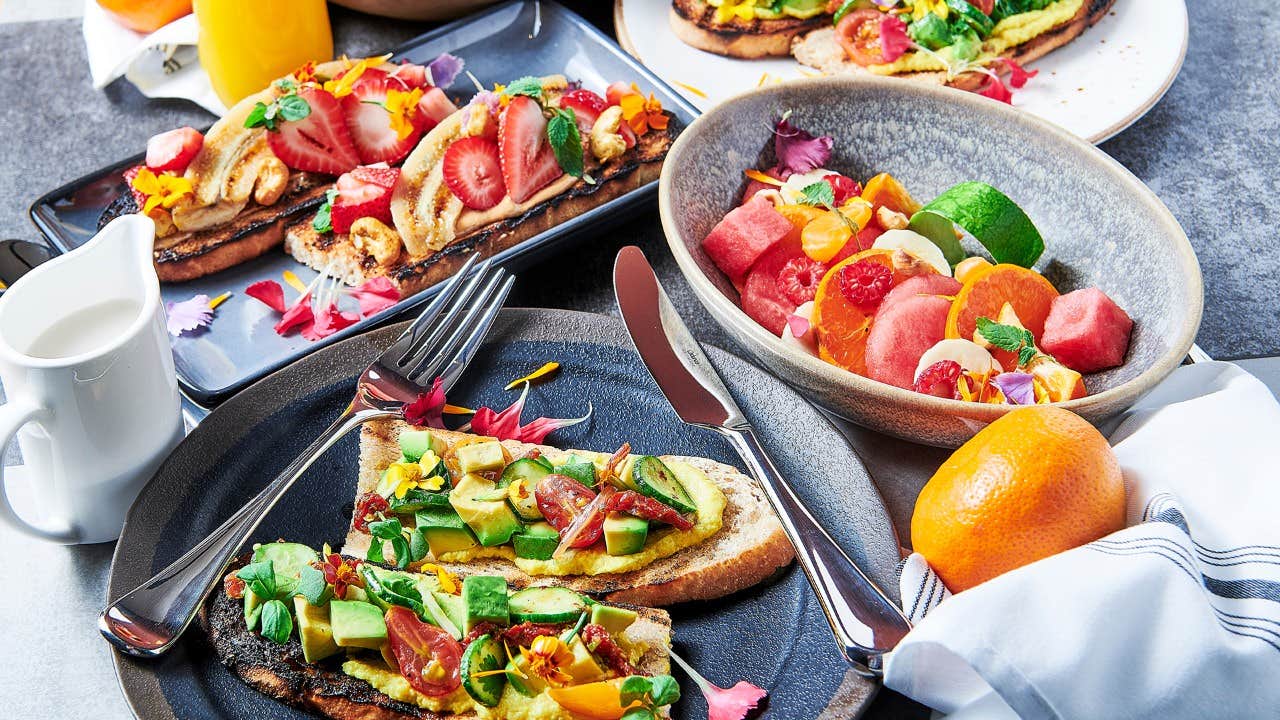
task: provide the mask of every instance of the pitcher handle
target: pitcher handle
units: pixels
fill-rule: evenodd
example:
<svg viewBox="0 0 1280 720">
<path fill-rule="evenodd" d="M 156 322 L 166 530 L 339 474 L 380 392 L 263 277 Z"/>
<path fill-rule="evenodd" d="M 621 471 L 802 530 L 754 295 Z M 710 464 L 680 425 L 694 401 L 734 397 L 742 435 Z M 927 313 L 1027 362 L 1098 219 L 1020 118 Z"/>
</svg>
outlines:
<svg viewBox="0 0 1280 720">
<path fill-rule="evenodd" d="M 80 534 L 72 528 L 55 528 L 38 526 L 23 519 L 15 512 L 8 497 L 8 491 L 5 483 L 3 463 L 0 463 L 0 519 L 20 531 L 42 539 L 60 543 L 74 543 L 79 541 Z M 0 453 L 6 448 L 19 429 L 28 422 L 48 417 L 48 410 L 30 401 L 19 399 L 0 406 Z"/>
</svg>

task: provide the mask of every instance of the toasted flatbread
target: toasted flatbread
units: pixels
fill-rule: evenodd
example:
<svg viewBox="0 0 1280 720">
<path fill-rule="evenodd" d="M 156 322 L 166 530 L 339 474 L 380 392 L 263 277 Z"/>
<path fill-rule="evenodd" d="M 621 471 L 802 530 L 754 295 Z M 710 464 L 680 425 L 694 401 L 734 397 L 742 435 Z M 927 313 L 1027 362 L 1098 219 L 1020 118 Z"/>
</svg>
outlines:
<svg viewBox="0 0 1280 720">
<path fill-rule="evenodd" d="M 1019 64 L 1029 63 L 1070 42 L 1106 16 L 1116 0 L 1086 0 L 1076 14 L 1063 23 L 1025 43 L 1010 48 L 1000 54 Z M 837 41 L 834 27 L 824 27 L 794 39 L 791 52 L 799 62 L 828 74 L 875 74 L 848 59 Z M 970 72 L 948 79 L 947 73 L 939 72 L 896 73 L 893 77 L 932 84 L 943 84 L 965 90 L 977 90 L 987 83 L 988 76 L 982 73 Z M 1009 71 L 1002 64 L 991 69 L 1003 74 Z"/>
<path fill-rule="evenodd" d="M 392 698 L 377 690 L 367 682 L 341 672 L 342 654 L 313 664 L 305 662 L 299 641 L 292 637 L 286 645 L 279 645 L 249 630 L 244 619 L 243 603 L 218 590 L 201 610 L 200 622 L 219 660 L 238 676 L 260 692 L 284 703 L 336 720 L 467 720 L 477 717 L 475 713 L 454 714 L 433 712 Z M 642 673 L 653 675 L 670 673 L 668 650 L 671 642 L 671 620 L 665 610 L 628 606 L 640 616 L 626 631 L 628 639 L 648 648 L 635 667 Z M 243 566 L 250 559 L 245 555 L 232 564 L 231 571 Z"/>
<path fill-rule="evenodd" d="M 513 585 L 559 585 L 617 602 L 659 607 L 685 601 L 716 599 L 758 584 L 790 564 L 794 557 L 793 549 L 771 507 L 756 482 L 733 467 L 706 458 L 674 457 L 704 472 L 724 494 L 727 500 L 721 529 L 705 541 L 659 559 L 638 570 L 615 574 L 536 577 L 528 575 L 504 558 L 481 558 L 464 563 L 444 565 L 462 573 L 502 575 Z M 357 496 L 373 491 L 383 470 L 400 456 L 398 433 L 408 426 L 399 421 L 380 420 L 366 423 L 361 431 L 360 462 Z M 351 527 L 343 553 L 364 558 L 370 543 L 370 536 Z M 502 441 L 515 458 L 535 448 L 547 453 L 574 452 L 514 441 Z M 451 444 L 467 434 L 432 430 Z"/>
<path fill-rule="evenodd" d="M 683 42 L 696 48 L 721 55 L 749 59 L 789 55 L 793 38 L 803 33 L 829 23 L 830 15 L 824 13 L 807 19 L 791 18 L 742 20 L 737 17 L 727 23 L 714 22 L 716 8 L 700 0 L 673 0 L 669 14 L 669 23 L 674 34 Z"/>
</svg>

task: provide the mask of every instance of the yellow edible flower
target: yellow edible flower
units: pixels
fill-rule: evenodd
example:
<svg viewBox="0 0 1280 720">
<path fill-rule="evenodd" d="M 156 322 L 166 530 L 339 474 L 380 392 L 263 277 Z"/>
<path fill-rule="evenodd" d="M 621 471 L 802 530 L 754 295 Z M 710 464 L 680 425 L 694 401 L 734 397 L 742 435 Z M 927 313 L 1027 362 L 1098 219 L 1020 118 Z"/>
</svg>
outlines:
<svg viewBox="0 0 1280 720">
<path fill-rule="evenodd" d="M 565 643 L 558 637 L 550 635 L 536 637 L 529 648 L 519 648 L 522 655 L 528 663 L 528 672 L 554 686 L 561 686 L 570 683 L 574 677 L 565 669 L 573 663 L 573 654 Z"/>
<path fill-rule="evenodd" d="M 385 482 L 390 494 L 402 500 L 411 489 L 422 489 L 430 491 L 439 491 L 443 485 L 443 478 L 438 475 L 424 476 L 424 466 L 418 463 L 393 463 L 387 468 Z"/>
<path fill-rule="evenodd" d="M 531 373 L 522 377 L 516 379 L 507 384 L 503 390 L 509 390 L 518 386 L 526 382 L 531 382 L 557 370 L 561 365 L 555 361 L 549 361 Z"/>
<path fill-rule="evenodd" d="M 415 128 L 413 120 L 418 110 L 418 103 L 423 94 L 423 88 L 415 88 L 407 92 L 391 88 L 387 92 L 385 107 L 390 115 L 390 127 L 396 131 L 398 139 L 403 140 L 411 135 Z"/>
<path fill-rule="evenodd" d="M 647 100 L 638 91 L 621 96 L 619 104 L 623 112 L 623 117 L 635 133 L 643 136 L 649 129 L 664 130 L 668 127 L 668 118 L 663 112 L 661 102 L 651 93 Z"/>
<path fill-rule="evenodd" d="M 714 22 L 723 24 L 731 22 L 735 17 L 742 20 L 747 21 L 754 20 L 756 0 L 723 0 L 715 12 Z"/>
<path fill-rule="evenodd" d="M 458 594 L 460 587 L 459 579 L 447 569 L 439 565 L 432 563 L 424 563 L 420 566 L 419 571 L 424 573 L 431 572 L 435 574 L 440 585 L 441 591 L 450 594 Z"/>
<path fill-rule="evenodd" d="M 352 93 L 355 84 L 367 69 L 379 66 L 391 58 L 391 54 L 361 59 L 353 64 L 337 79 L 326 81 L 323 85 L 323 89 L 331 94 L 336 98 L 340 98 Z"/>
<path fill-rule="evenodd" d="M 142 167 L 131 182 L 131 187 L 146 196 L 146 201 L 142 210 L 143 214 L 147 214 L 157 207 L 172 208 L 177 204 L 180 199 L 193 193 L 193 187 L 191 181 L 183 177 L 167 173 L 157 175 L 148 168 Z"/>
<path fill-rule="evenodd" d="M 943 20 L 947 19 L 949 11 L 945 0 L 916 0 L 912 7 L 911 13 L 913 20 L 918 20 L 922 18 L 927 14 L 931 12 L 938 16 Z"/>
</svg>

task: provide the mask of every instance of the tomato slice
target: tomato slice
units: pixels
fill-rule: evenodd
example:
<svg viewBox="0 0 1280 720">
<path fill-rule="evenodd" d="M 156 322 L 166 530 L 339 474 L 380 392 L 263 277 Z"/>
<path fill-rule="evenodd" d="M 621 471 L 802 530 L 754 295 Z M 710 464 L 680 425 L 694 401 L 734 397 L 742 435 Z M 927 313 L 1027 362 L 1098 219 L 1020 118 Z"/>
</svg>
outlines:
<svg viewBox="0 0 1280 720">
<path fill-rule="evenodd" d="M 463 646 L 443 630 L 420 620 L 412 610 L 399 606 L 392 606 L 387 612 L 385 617 L 391 651 L 398 662 L 401 674 L 417 692 L 429 697 L 447 696 L 461 685 L 460 669 Z"/>
<path fill-rule="evenodd" d="M 836 27 L 837 39 L 848 57 L 854 62 L 862 66 L 866 66 L 883 63 L 883 57 L 880 45 L 880 23 L 886 14 L 871 8 L 865 8 L 848 13 Z"/>
<path fill-rule="evenodd" d="M 575 519 L 596 498 L 596 493 L 573 478 L 559 474 L 549 474 L 540 481 L 534 490 L 538 507 L 546 519 L 563 537 L 566 530 L 571 526 Z M 569 547 L 582 548 L 589 547 L 600 540 L 603 530 L 604 513 L 598 510 Z"/>
</svg>

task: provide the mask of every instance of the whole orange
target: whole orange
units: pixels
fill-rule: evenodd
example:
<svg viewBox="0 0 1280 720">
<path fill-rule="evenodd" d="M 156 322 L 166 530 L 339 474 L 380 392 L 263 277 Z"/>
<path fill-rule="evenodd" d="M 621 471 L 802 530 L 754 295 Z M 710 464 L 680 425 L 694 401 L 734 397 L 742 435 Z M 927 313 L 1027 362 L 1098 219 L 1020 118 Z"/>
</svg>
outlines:
<svg viewBox="0 0 1280 720">
<path fill-rule="evenodd" d="M 171 22 L 192 12 L 192 0 L 97 0 L 99 5 L 123 25 L 136 32 L 148 34 Z"/>
<path fill-rule="evenodd" d="M 962 446 L 934 474 L 917 498 L 911 525 L 913 549 L 922 554 L 952 592 L 960 592 L 1010 570 L 1087 543 L 1125 527 L 1125 487 L 1119 464 L 1105 437 L 1085 420 L 1067 410 L 1051 406 L 1031 406 L 1016 409 L 987 426 Z"/>
</svg>

